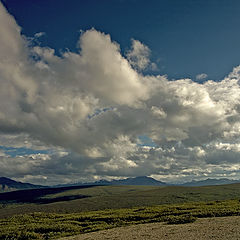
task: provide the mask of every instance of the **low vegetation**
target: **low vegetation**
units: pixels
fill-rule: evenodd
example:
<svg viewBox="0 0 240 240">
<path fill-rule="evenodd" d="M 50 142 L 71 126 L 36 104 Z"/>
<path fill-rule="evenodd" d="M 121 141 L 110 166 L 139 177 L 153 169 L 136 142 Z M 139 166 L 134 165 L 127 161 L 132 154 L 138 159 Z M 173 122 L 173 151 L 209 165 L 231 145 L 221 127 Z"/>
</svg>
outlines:
<svg viewBox="0 0 240 240">
<path fill-rule="evenodd" d="M 70 214 L 40 213 L 35 213 L 19 215 L 0 220 L 0 239 L 7 240 L 13 240 L 18 239 L 22 240 L 35 239 L 55 239 L 61 237 L 73 235 L 116 227 L 134 224 L 158 222 L 165 222 L 169 224 L 179 224 L 192 222 L 196 220 L 197 218 L 210 217 L 235 216 L 240 215 L 240 200 L 224 200 L 222 201 L 200 202 L 162 205 L 150 207 L 140 207 L 120 209 L 112 209 L 100 211 L 95 211 Z"/>
<path fill-rule="evenodd" d="M 176 204 L 190 202 L 223 200 L 236 199 L 240 199 L 240 184 L 230 184 L 230 185 L 195 187 L 163 186 L 96 186 L 74 187 L 47 189 L 27 190 L 9 193 L 0 194 L 0 218 L 5 218 L 20 214 L 37 212 L 58 213 L 62 214 L 67 213 L 75 213 L 100 210 L 111 209 L 129 208 L 146 206 L 153 206 L 165 204 Z"/>
</svg>

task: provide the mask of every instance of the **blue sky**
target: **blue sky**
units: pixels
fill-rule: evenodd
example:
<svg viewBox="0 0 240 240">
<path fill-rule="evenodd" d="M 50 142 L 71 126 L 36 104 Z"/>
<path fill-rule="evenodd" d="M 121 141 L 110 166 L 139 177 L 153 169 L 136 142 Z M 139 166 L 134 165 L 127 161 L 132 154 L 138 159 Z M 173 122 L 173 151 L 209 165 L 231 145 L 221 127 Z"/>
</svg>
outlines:
<svg viewBox="0 0 240 240">
<path fill-rule="evenodd" d="M 0 149 L 4 151 L 5 153 L 6 154 L 12 157 L 15 157 L 21 155 L 21 156 L 23 155 L 40 154 L 45 154 L 50 153 L 46 150 L 37 150 L 25 148 L 16 148 L 12 147 L 0 146 Z"/>
<path fill-rule="evenodd" d="M 201 0 L 148 0 L 57 0 L 1 0 L 0 6 L 0 176 L 10 177 L 20 181 L 42 184 L 53 184 L 144 176 L 150 176 L 165 182 L 180 182 L 210 178 L 223 178 L 240 179 L 240 34 L 239 30 L 240 18 L 240 2 L 236 0 Z"/>
<path fill-rule="evenodd" d="M 5 0 L 4 3 L 8 10 L 16 19 L 18 23 L 22 28 L 22 32 L 27 36 L 32 36 L 39 31 L 47 33 L 40 40 L 42 46 L 50 46 L 58 51 L 67 48 L 72 51 L 76 51 L 76 43 L 79 37 L 79 30 L 87 30 L 93 27 L 97 30 L 110 34 L 113 40 L 119 43 L 123 52 L 130 47 L 130 38 L 138 39 L 149 47 L 152 52 L 152 60 L 157 63 L 159 69 L 158 73 L 162 74 L 166 74 L 171 78 L 176 78 L 189 77 L 194 79 L 197 74 L 206 73 L 210 79 L 216 80 L 220 80 L 230 72 L 233 66 L 238 65 L 240 58 L 239 41 L 240 43 L 240 34 L 237 30 L 240 23 L 240 17 L 239 12 L 240 6 L 240 2 L 236 0 L 226 1 L 228 0 L 181 0 L 152 0 L 148 1 L 142 0 L 97 0 L 81 1 L 71 0 L 45 1 L 37 0 L 33 1 L 25 0 L 20 1 L 16 0 Z"/>
</svg>

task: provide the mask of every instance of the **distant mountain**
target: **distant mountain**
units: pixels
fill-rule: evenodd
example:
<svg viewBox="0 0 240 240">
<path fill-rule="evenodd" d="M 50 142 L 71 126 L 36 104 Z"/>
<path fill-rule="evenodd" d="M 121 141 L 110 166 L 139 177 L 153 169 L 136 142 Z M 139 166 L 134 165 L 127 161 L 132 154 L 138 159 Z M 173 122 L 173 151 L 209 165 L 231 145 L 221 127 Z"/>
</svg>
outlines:
<svg viewBox="0 0 240 240">
<path fill-rule="evenodd" d="M 240 180 L 233 180 L 225 178 L 219 179 L 211 179 L 209 178 L 205 180 L 198 181 L 192 180 L 194 181 L 183 183 L 185 184 L 179 184 L 182 186 L 200 186 L 217 185 L 222 185 L 227 184 L 240 183 Z"/>
<path fill-rule="evenodd" d="M 109 181 L 105 180 L 101 180 L 91 183 L 86 183 L 84 184 L 95 185 L 142 185 L 161 186 L 169 186 L 174 184 L 170 184 L 160 181 L 159 181 L 153 178 L 145 176 L 141 176 L 139 177 L 129 178 L 118 180 L 113 180 Z M 209 178 L 204 180 L 198 181 L 194 180 L 190 182 L 188 182 L 181 184 L 175 184 L 178 186 L 201 186 L 218 185 L 231 184 L 236 183 L 240 183 L 240 180 L 233 180 L 225 178 L 219 179 L 213 179 Z"/>
<path fill-rule="evenodd" d="M 205 180 L 197 181 L 195 180 L 181 184 L 174 184 L 162 182 L 150 177 L 144 176 L 141 176 L 137 177 L 129 178 L 118 180 L 105 180 L 103 179 L 98 181 L 92 182 L 83 183 L 81 182 L 70 184 L 64 184 L 53 186 L 56 187 L 65 187 L 76 186 L 97 185 L 136 185 L 157 186 L 194 186 L 198 187 L 199 186 L 220 185 L 238 183 L 240 183 L 240 180 L 231 180 L 226 178 L 220 179 L 211 179 L 209 178 Z"/>
<path fill-rule="evenodd" d="M 167 185 L 166 183 L 156 180 L 153 178 L 145 176 L 138 176 L 140 177 L 129 178 L 118 180 L 109 180 L 111 181 L 105 180 L 101 180 L 94 182 L 82 183 L 68 184 L 68 186 L 81 185 L 141 185 L 156 186 L 160 186 Z M 63 186 L 62 184 L 61 186 Z"/>
<path fill-rule="evenodd" d="M 156 180 L 153 178 L 145 176 L 140 176 L 138 177 L 130 178 L 118 180 L 114 180 L 110 181 L 110 185 L 151 185 L 155 186 L 166 185 L 166 183 Z"/>
<path fill-rule="evenodd" d="M 44 186 L 29 184 L 31 183 L 26 183 L 18 182 L 8 178 L 4 177 L 0 177 L 0 192 L 7 192 L 16 190 L 29 189 L 39 188 L 43 188 Z"/>
</svg>

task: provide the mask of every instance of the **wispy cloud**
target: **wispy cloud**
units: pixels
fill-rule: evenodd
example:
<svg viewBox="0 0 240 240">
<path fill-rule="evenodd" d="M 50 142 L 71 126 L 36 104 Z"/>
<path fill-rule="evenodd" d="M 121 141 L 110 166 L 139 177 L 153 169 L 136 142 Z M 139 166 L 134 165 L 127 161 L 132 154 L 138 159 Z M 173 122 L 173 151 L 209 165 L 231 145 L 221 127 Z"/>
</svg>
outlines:
<svg viewBox="0 0 240 240">
<path fill-rule="evenodd" d="M 34 36 L 35 38 L 39 38 L 47 34 L 44 32 L 37 32 L 39 33 L 35 33 Z"/>
<path fill-rule="evenodd" d="M 202 80 L 207 78 L 209 76 L 205 73 L 201 73 L 201 74 L 196 75 L 196 79 L 198 80 Z"/>
</svg>

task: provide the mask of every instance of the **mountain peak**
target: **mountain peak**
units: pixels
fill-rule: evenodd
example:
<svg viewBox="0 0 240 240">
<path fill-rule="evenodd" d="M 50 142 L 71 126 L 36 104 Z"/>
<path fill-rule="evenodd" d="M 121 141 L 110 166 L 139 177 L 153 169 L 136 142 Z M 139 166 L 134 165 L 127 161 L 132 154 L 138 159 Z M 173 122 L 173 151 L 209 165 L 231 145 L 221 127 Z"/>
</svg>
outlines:
<svg viewBox="0 0 240 240">
<path fill-rule="evenodd" d="M 37 188 L 41 188 L 44 186 L 35 185 L 28 183 L 26 183 L 18 182 L 6 177 L 0 177 L 0 192 L 12 191 L 16 190 L 29 189 Z"/>
<path fill-rule="evenodd" d="M 158 185 L 166 185 L 166 183 L 162 182 L 150 177 L 144 176 L 139 176 L 135 177 L 129 178 L 124 179 L 108 181 L 105 181 L 110 185 L 153 185 L 157 186 Z"/>
<path fill-rule="evenodd" d="M 9 178 L 4 177 L 0 177 L 0 184 L 10 184 L 17 183 L 17 182 Z"/>
</svg>

